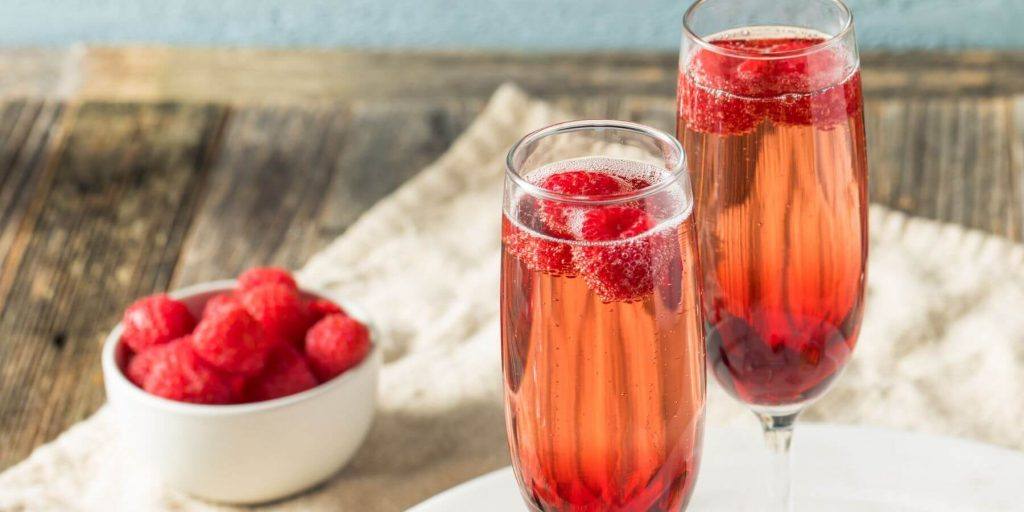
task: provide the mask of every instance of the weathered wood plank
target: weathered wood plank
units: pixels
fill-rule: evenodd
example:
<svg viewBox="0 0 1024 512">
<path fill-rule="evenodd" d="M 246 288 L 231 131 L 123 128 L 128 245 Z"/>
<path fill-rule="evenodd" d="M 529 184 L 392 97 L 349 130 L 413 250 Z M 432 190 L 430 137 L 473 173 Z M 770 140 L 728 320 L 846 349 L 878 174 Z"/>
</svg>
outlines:
<svg viewBox="0 0 1024 512">
<path fill-rule="evenodd" d="M 318 231 L 306 246 L 311 249 L 322 247 L 339 235 L 366 210 L 439 157 L 469 125 L 485 104 L 482 100 L 470 98 L 465 100 L 403 100 L 376 102 L 359 102 L 354 105 L 350 136 L 346 138 L 335 169 L 335 175 L 317 219 Z"/>
<path fill-rule="evenodd" d="M 958 149 L 958 145 L 949 143 L 958 139 L 958 108 L 954 102 L 938 101 L 930 105 L 932 129 L 929 139 L 929 149 L 926 153 L 926 166 L 932 170 L 930 178 L 926 176 L 928 192 L 923 192 L 929 204 L 921 210 L 923 216 L 938 219 L 949 219 L 953 177 L 958 171 L 953 156 Z"/>
<path fill-rule="evenodd" d="M 398 102 L 357 104 L 351 108 L 331 107 L 325 109 L 257 107 L 240 109 L 228 125 L 221 155 L 214 167 L 196 224 L 190 235 L 175 282 L 179 285 L 232 276 L 251 265 L 273 264 L 296 268 L 315 252 L 346 229 L 359 215 L 441 154 L 482 106 L 482 102 Z"/>
<path fill-rule="evenodd" d="M 1020 136 L 1016 130 L 1016 124 L 1014 102 L 1011 98 L 1001 98 L 999 101 L 1003 125 L 1002 129 L 1005 133 L 1005 141 L 1003 147 L 999 148 L 1005 160 L 1005 170 L 1000 177 L 996 186 L 1000 188 L 1005 200 L 1005 208 L 998 213 L 1003 214 L 1005 221 L 1005 229 L 997 233 L 1012 239 L 1024 240 L 1024 223 L 1021 218 L 1024 213 L 1024 205 L 1018 192 L 1024 173 L 1016 156 L 1015 148 L 1019 143 Z"/>
<path fill-rule="evenodd" d="M 41 206 L 37 200 L 48 185 L 51 175 L 49 163 L 53 153 L 59 146 L 63 131 L 62 114 L 65 110 L 61 105 L 49 102 L 30 102 L 20 101 L 3 104 L 0 110 L 0 308 L 2 308 L 13 274 L 11 270 L 17 266 L 31 225 Z"/>
<path fill-rule="evenodd" d="M 537 95 L 649 95 L 669 97 L 674 93 L 677 56 L 674 52 L 650 54 L 622 53 L 577 53 L 543 54 L 464 52 L 397 52 L 393 51 L 222 49 L 150 47 L 98 47 L 67 50 L 0 49 L 0 97 L 72 97 L 109 101 L 188 101 L 238 103 L 332 102 L 376 98 L 415 98 L 486 97 L 501 83 L 513 80 Z M 921 51 L 904 53 L 869 52 L 862 55 L 866 91 L 873 97 L 991 96 L 1024 93 L 1024 51 L 975 51 L 965 52 Z"/>
<path fill-rule="evenodd" d="M 544 97 L 563 95 L 644 95 L 672 97 L 676 84 L 677 54 L 669 52 L 651 54 L 623 53 L 564 53 L 560 54 L 314 50 L 218 49 L 133 47 L 124 48 L 89 48 L 79 58 L 81 63 L 65 67 L 80 76 L 67 81 L 80 84 L 79 93 L 83 98 L 123 101 L 208 101 L 230 103 L 267 103 L 322 102 L 393 98 L 485 98 L 501 83 L 514 81 L 532 93 Z M 1024 92 L 1024 52 L 971 51 L 961 52 L 924 51 L 905 53 L 868 52 L 862 56 L 866 93 L 877 98 L 888 97 L 987 96 Z"/>
<path fill-rule="evenodd" d="M 1011 192 L 1012 196 L 1013 211 L 1009 213 L 1011 215 L 1018 232 L 1024 231 L 1024 97 L 1019 96 L 1009 100 L 1009 143 L 1010 177 L 1012 184 Z"/>
<path fill-rule="evenodd" d="M 1008 163 L 1004 157 L 1008 143 L 1004 129 L 1006 123 L 1000 117 L 1002 113 L 998 108 L 998 103 L 992 99 L 983 99 L 975 103 L 978 121 L 978 128 L 975 134 L 977 147 L 977 157 L 970 172 L 973 179 L 971 187 L 972 214 L 965 225 L 998 233 L 1005 231 L 1005 221 L 1000 211 L 1005 209 L 1002 201 L 1003 195 L 999 188 L 999 178 L 1005 171 Z"/>
<path fill-rule="evenodd" d="M 865 109 L 865 118 L 868 153 L 868 164 L 869 200 L 886 204 L 891 204 L 895 201 L 900 173 L 903 168 L 901 160 L 902 150 L 899 140 L 906 135 L 906 103 L 897 101 L 866 102 Z"/>
<path fill-rule="evenodd" d="M 103 399 L 98 357 L 102 336 L 114 323 L 125 305 L 136 297 L 167 287 L 203 181 L 209 150 L 217 139 L 224 110 L 206 106 L 88 104 L 79 109 L 55 163 L 52 184 L 41 197 L 42 206 L 18 264 L 0 318 L 0 425 L 0 467 L 5 467 L 25 456 L 29 450 L 91 413 Z"/>
<path fill-rule="evenodd" d="M 294 266 L 296 257 L 277 257 L 296 231 L 315 230 L 313 219 L 331 179 L 341 142 L 346 135 L 349 115 L 346 108 L 304 109 L 289 109 L 266 107 L 242 109 L 234 112 L 228 122 L 219 154 L 212 167 L 195 223 L 186 242 L 175 278 L 176 286 L 207 280 L 233 277 L 240 269 L 259 263 L 271 263 Z"/>
</svg>

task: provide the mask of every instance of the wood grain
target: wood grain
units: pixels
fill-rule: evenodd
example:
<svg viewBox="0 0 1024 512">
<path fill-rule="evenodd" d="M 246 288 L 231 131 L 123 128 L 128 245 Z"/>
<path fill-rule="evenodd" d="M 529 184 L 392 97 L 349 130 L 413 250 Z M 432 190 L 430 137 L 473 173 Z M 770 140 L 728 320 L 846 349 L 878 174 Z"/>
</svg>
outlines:
<svg viewBox="0 0 1024 512">
<path fill-rule="evenodd" d="M 41 203 L 37 199 L 49 185 L 52 158 L 62 139 L 64 113 L 66 109 L 61 105 L 50 102 L 28 102 L 21 101 L 4 104 L 0 110 L 0 309 L 13 281 L 14 271 L 24 253 L 24 246 L 30 235 L 33 223 L 41 208 Z"/>
<path fill-rule="evenodd" d="M 344 231 L 360 214 L 440 155 L 463 130 L 483 103 L 398 102 L 359 104 L 350 107 L 298 108 L 253 107 L 240 109 L 231 118 L 194 227 L 185 246 L 175 283 L 180 285 L 233 276 L 251 265 L 272 264 L 298 269 L 306 259 Z"/>
<path fill-rule="evenodd" d="M 181 101 L 235 104 L 254 103 L 294 104 L 298 102 L 323 103 L 391 98 L 443 99 L 457 97 L 484 99 L 502 82 L 516 82 L 535 95 L 546 97 L 564 95 L 625 95 L 672 96 L 676 82 L 677 55 L 673 53 L 563 53 L 557 54 L 511 53 L 425 52 L 145 47 L 78 47 L 68 50 L 0 49 L 0 97 L 71 97 L 101 101 Z M 865 91 L 876 98 L 917 96 L 922 98 L 1013 95 L 1024 92 L 1024 51 L 920 51 L 903 53 L 869 52 L 862 55 Z"/>
<path fill-rule="evenodd" d="M 17 265 L 10 269 L 12 282 L 0 318 L 0 409 L 0 467 L 24 457 L 33 446 L 48 439 L 89 414 L 104 400 L 97 354 L 103 337 L 126 304 L 141 295 L 164 289 L 168 284 L 203 181 L 209 148 L 220 130 L 222 110 L 211 106 L 88 104 L 78 110 L 54 165 L 50 186 L 38 196 L 42 205 Z"/>
</svg>

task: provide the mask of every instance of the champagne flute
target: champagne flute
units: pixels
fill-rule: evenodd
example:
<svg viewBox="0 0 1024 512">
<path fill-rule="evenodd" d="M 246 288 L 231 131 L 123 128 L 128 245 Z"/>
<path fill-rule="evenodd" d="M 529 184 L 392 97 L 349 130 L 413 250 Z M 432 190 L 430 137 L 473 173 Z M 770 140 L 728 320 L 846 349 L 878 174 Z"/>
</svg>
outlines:
<svg viewBox="0 0 1024 512">
<path fill-rule="evenodd" d="M 695 238 L 690 217 L 692 195 L 681 146 L 673 136 L 633 123 L 610 121 L 579 121 L 555 125 L 527 135 L 508 154 L 503 213 L 501 293 L 502 350 L 508 442 L 520 491 L 533 511 L 678 511 L 685 507 L 697 476 L 705 405 L 705 345 L 697 289 Z"/>
<path fill-rule="evenodd" d="M 859 62 L 850 10 L 839 0 L 699 0 L 685 13 L 680 61 L 677 136 L 683 143 L 693 172 L 696 200 L 695 220 L 702 273 L 702 307 L 707 327 L 709 367 L 725 389 L 752 409 L 761 421 L 774 461 L 772 490 L 777 510 L 792 510 L 788 452 L 794 423 L 799 413 L 828 389 L 851 358 L 862 318 L 867 248 L 867 173 Z"/>
</svg>

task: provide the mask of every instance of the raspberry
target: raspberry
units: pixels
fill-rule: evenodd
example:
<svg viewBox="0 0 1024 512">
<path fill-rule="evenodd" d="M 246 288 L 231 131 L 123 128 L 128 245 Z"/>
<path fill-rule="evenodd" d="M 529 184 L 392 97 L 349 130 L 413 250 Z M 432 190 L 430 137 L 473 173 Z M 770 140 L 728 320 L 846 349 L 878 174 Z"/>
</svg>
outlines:
<svg viewBox="0 0 1024 512">
<path fill-rule="evenodd" d="M 161 353 L 174 346 L 175 341 L 152 347 L 142 352 L 135 354 L 129 361 L 125 369 L 125 373 L 129 380 L 141 388 L 149 374 L 156 359 L 162 357 Z"/>
<path fill-rule="evenodd" d="M 191 338 L 191 344 L 197 355 L 214 367 L 222 371 L 247 375 L 258 373 L 264 365 L 266 354 L 273 344 L 274 339 L 266 335 L 259 323 L 242 308 L 226 308 L 218 315 L 203 319 L 196 328 Z"/>
<path fill-rule="evenodd" d="M 584 219 L 582 233 L 587 241 L 614 242 L 609 244 L 577 246 L 574 253 L 578 268 L 589 287 L 605 302 L 639 300 L 653 292 L 654 244 L 658 235 L 650 235 L 639 238 L 633 238 L 650 229 L 652 222 L 646 213 L 636 208 L 617 206 L 607 206 L 589 211 Z"/>
<path fill-rule="evenodd" d="M 282 344 L 274 348 L 270 353 L 266 366 L 262 372 L 248 383 L 246 393 L 248 401 L 263 401 L 295 394 L 315 387 L 318 383 L 310 368 L 300 353 L 293 346 L 286 344 Z"/>
<path fill-rule="evenodd" d="M 205 364 L 193 351 L 188 337 L 175 341 L 165 346 L 149 351 L 149 370 L 142 387 L 151 394 L 178 401 L 207 404 L 222 404 L 229 403 L 234 399 L 233 378 L 221 374 Z"/>
<path fill-rule="evenodd" d="M 203 318 L 214 316 L 217 316 L 223 313 L 225 309 L 242 307 L 242 305 L 234 293 L 223 293 L 215 296 L 206 302 L 203 312 Z"/>
<path fill-rule="evenodd" d="M 624 191 L 624 183 L 612 175 L 600 172 L 581 170 L 570 170 L 552 175 L 545 179 L 541 185 L 544 189 L 561 194 L 580 196 L 599 196 L 615 194 Z"/>
<path fill-rule="evenodd" d="M 653 292 L 653 282 L 651 270 L 651 242 L 648 238 L 621 242 L 610 246 L 585 246 L 577 249 L 578 266 L 587 285 L 605 302 L 626 302 L 639 300 Z"/>
<path fill-rule="evenodd" d="M 548 176 L 541 184 L 542 188 L 565 195 L 596 197 L 618 194 L 629 190 L 628 184 L 613 176 L 605 173 L 581 170 L 572 170 Z M 540 201 L 543 220 L 549 229 L 555 234 L 562 236 L 568 236 L 572 233 L 569 223 L 572 212 L 576 208 L 554 201 Z"/>
<path fill-rule="evenodd" d="M 575 274 L 573 263 L 572 249 L 569 244 L 547 239 L 521 229 L 505 218 L 503 222 L 504 235 L 503 240 L 505 251 L 522 261 L 528 268 L 555 275 L 561 275 L 570 276 Z"/>
<path fill-rule="evenodd" d="M 307 358 L 312 369 L 321 381 L 326 381 L 359 364 L 366 356 L 370 349 L 369 331 L 365 326 L 348 316 L 336 314 L 325 317 L 307 332 L 305 344 Z"/>
<path fill-rule="evenodd" d="M 679 116 L 690 129 L 704 133 L 729 134 L 739 134 L 751 131 L 763 118 L 763 107 L 761 102 L 724 93 L 705 84 L 685 73 L 680 78 L 678 89 L 679 99 Z"/>
<path fill-rule="evenodd" d="M 637 208 L 618 206 L 610 206 L 589 210 L 585 217 L 581 231 L 585 240 L 590 241 L 603 241 L 625 239 L 641 234 L 651 228 L 651 221 L 649 217 L 644 211 Z"/>
<path fill-rule="evenodd" d="M 144 298 L 134 303 L 126 309 L 123 319 L 123 328 L 122 341 L 135 352 L 141 352 L 148 348 L 169 342 L 190 333 L 197 323 L 185 304 L 174 300 L 162 293 Z"/>
<path fill-rule="evenodd" d="M 846 81 L 851 68 L 840 53 L 827 49 L 800 55 L 787 56 L 779 54 L 801 50 L 822 41 L 815 38 L 791 38 L 787 39 L 751 39 L 716 41 L 714 45 L 751 56 L 722 55 L 713 51 L 699 50 L 691 60 L 685 74 L 681 75 L 679 87 L 679 114 L 691 129 L 702 132 L 725 134 L 736 134 L 750 131 L 767 117 L 777 123 L 828 126 L 842 121 L 859 110 L 861 103 L 858 73 Z M 772 54 L 778 57 L 769 60 L 759 59 L 754 56 Z"/>
<path fill-rule="evenodd" d="M 318 298 L 307 301 L 304 306 L 306 311 L 307 325 L 312 326 L 326 316 L 334 314 L 347 314 L 340 306 L 327 299 Z"/>
<path fill-rule="evenodd" d="M 297 285 L 294 279 L 288 271 L 282 268 L 276 267 L 254 267 L 241 274 L 238 278 L 238 289 L 243 292 L 261 285 L 274 283 L 278 284 L 282 284 L 297 290 Z"/>
<path fill-rule="evenodd" d="M 731 392 L 748 401 L 760 404 L 792 403 L 814 395 L 819 387 L 827 384 L 850 355 L 850 348 L 842 334 L 826 321 L 817 318 L 772 311 L 754 314 L 749 320 L 724 314 L 722 320 L 709 326 L 707 341 L 710 359 L 714 362 L 710 367 Z"/>
<path fill-rule="evenodd" d="M 271 283 L 258 286 L 241 293 L 240 301 L 250 315 L 260 323 L 266 335 L 275 341 L 284 341 L 298 344 L 302 342 L 304 334 L 309 326 L 304 306 L 296 290 L 285 285 L 277 283 Z"/>
</svg>

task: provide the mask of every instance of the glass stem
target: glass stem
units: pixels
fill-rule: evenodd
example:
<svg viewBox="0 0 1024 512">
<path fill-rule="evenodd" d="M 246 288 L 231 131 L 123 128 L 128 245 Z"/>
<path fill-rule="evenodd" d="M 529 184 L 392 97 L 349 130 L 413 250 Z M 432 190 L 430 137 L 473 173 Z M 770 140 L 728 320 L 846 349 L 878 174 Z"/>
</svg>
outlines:
<svg viewBox="0 0 1024 512">
<path fill-rule="evenodd" d="M 794 508 L 791 487 L 791 463 L 790 448 L 794 425 L 799 412 L 785 415 L 775 415 L 756 413 L 761 422 L 767 447 L 770 453 L 769 500 L 769 510 L 777 512 L 793 512 Z"/>
</svg>

